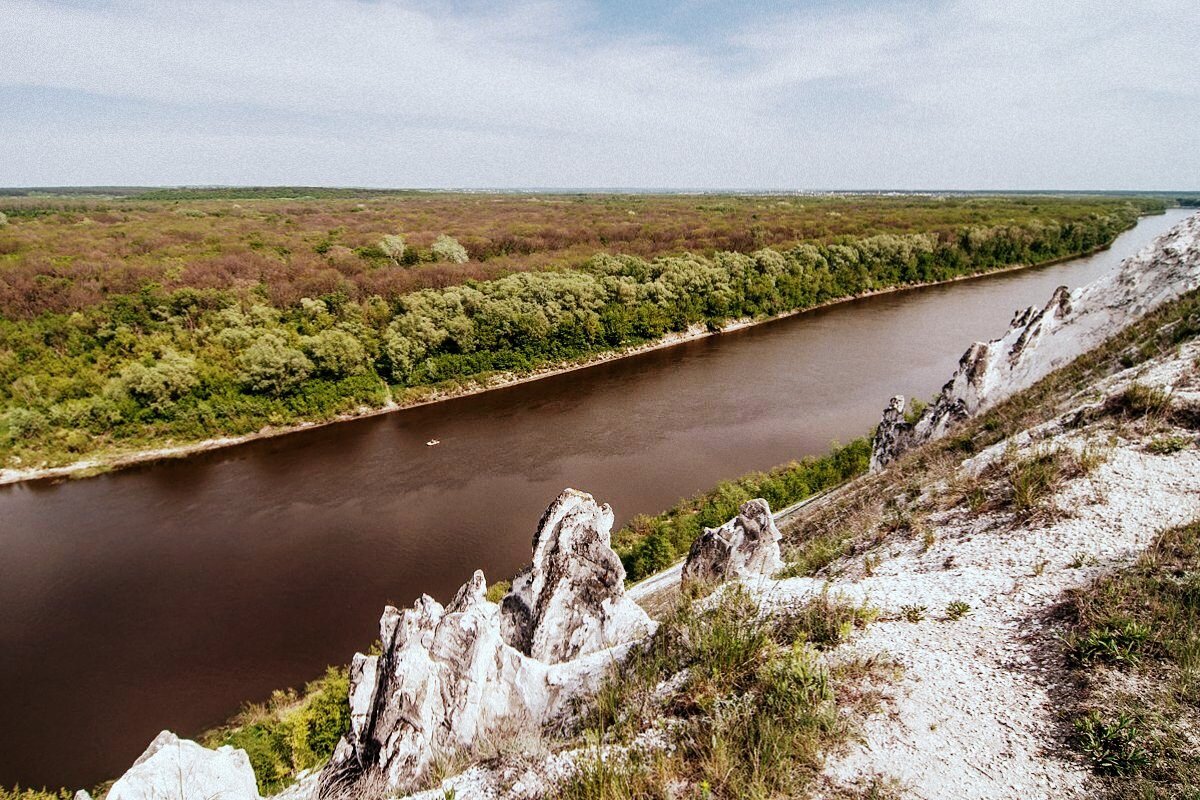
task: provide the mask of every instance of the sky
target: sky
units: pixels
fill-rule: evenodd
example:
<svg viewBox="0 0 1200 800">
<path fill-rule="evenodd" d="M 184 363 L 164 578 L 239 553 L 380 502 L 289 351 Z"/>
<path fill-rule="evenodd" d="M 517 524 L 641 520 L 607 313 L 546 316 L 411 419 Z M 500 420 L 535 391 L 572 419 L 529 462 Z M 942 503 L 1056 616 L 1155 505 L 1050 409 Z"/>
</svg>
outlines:
<svg viewBox="0 0 1200 800">
<path fill-rule="evenodd" d="M 123 185 L 294 185 L 449 188 L 884 189 L 1200 190 L 1200 13 L 1195 0 L 874 0 L 771 2 L 592 0 L 314 0 L 305 3 L 276 0 L 0 0 L 0 186 Z"/>
</svg>

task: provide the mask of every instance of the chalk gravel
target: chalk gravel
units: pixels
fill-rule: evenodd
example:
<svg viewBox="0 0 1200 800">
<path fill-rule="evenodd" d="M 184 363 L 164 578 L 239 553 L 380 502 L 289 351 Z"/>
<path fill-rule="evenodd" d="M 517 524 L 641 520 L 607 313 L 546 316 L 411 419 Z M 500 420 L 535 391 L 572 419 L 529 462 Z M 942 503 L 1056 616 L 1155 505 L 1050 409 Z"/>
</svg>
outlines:
<svg viewBox="0 0 1200 800">
<path fill-rule="evenodd" d="M 861 576 L 861 557 L 851 566 L 860 578 L 827 582 L 804 578 L 759 582 L 754 588 L 768 608 L 794 605 L 824 590 L 878 607 L 882 618 L 846 647 L 848 654 L 889 657 L 903 669 L 899 679 L 885 689 L 879 710 L 864 722 L 861 740 L 827 761 L 825 797 L 880 776 L 898 781 L 901 797 L 929 798 L 1092 798 L 1090 772 L 1065 746 L 1067 724 L 1055 699 L 1066 689 L 1062 654 L 1046 616 L 1068 590 L 1086 585 L 1104 572 L 1132 563 L 1161 531 L 1200 519 L 1200 453 L 1195 445 L 1169 456 L 1151 454 L 1144 447 L 1152 437 L 1111 439 L 1111 430 L 1068 430 L 1052 422 L 1015 439 L 1025 452 L 1041 447 L 1095 447 L 1102 435 L 1106 462 L 1065 485 L 1054 500 L 1062 515 L 1049 523 L 1019 523 L 1006 513 L 973 515 L 961 507 L 930 518 L 936 542 L 927 549 L 921 540 L 882 545 L 884 558 L 869 577 Z M 1105 393 L 1117 393 L 1134 380 L 1171 389 L 1176 400 L 1198 400 L 1195 360 L 1200 350 L 1192 344 L 1176 355 L 1106 381 Z M 988 461 L 1002 457 L 1006 442 L 960 466 L 975 473 Z M 946 606 L 956 600 L 971 604 L 971 614 L 957 621 L 946 619 Z M 905 606 L 925 606 L 925 619 L 916 623 L 903 620 Z"/>
</svg>

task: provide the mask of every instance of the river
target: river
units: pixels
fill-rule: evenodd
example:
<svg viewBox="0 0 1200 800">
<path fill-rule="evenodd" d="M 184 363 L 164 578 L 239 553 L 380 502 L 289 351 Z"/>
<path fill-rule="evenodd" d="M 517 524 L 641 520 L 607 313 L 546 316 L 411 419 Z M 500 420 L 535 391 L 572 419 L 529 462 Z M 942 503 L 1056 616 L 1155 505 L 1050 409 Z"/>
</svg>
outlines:
<svg viewBox="0 0 1200 800">
<path fill-rule="evenodd" d="M 971 341 L 1002 334 L 1016 308 L 1045 302 L 1056 285 L 1077 286 L 1096 278 L 1185 216 L 1177 210 L 1143 220 L 1105 252 L 1061 264 L 860 299 L 781 320 L 495 391 L 79 480 L 0 486 L 0 784 L 87 786 L 122 773 L 161 728 L 191 735 L 226 718 L 243 700 L 263 700 L 276 688 L 299 685 L 371 643 L 383 605 L 408 605 L 423 591 L 444 601 L 478 567 L 492 580 L 511 576 L 527 558 L 534 526 L 546 504 L 566 485 L 588 491 L 614 507 L 618 525 L 636 513 L 654 513 L 725 478 L 827 451 L 831 443 L 867 434 L 893 393 L 928 398 L 940 388 Z"/>
</svg>

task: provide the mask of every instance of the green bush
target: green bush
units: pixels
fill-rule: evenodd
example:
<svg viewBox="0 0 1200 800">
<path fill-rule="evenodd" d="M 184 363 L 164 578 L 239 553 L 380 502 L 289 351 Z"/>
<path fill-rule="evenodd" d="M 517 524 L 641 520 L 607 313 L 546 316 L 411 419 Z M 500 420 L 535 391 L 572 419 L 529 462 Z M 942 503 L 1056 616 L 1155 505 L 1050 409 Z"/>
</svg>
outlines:
<svg viewBox="0 0 1200 800">
<path fill-rule="evenodd" d="M 364 369 L 366 355 L 364 347 L 352 334 L 340 329 L 327 329 L 302 340 L 302 346 L 314 365 L 316 374 L 334 378 L 341 378 Z"/>
<path fill-rule="evenodd" d="M 432 245 L 431 250 L 436 260 L 457 264 L 465 264 L 469 259 L 466 249 L 454 238 L 445 234 L 441 234 Z"/>
<path fill-rule="evenodd" d="M 122 369 L 116 384 L 117 389 L 127 393 L 139 403 L 155 412 L 163 412 L 178 399 L 196 387 L 199 382 L 196 358 L 182 355 L 173 350 L 167 350 L 150 365 L 139 362 L 133 362 Z"/>
<path fill-rule="evenodd" d="M 614 535 L 614 548 L 622 559 L 629 581 L 637 581 L 662 569 L 686 555 L 693 541 L 707 528 L 718 527 L 738 514 L 740 506 L 749 499 L 764 498 L 775 511 L 842 483 L 865 472 L 870 457 L 870 443 L 864 438 L 834 449 L 829 455 L 788 464 L 766 473 L 754 473 L 731 482 L 723 482 L 707 493 L 682 501 L 671 509 L 655 517 L 638 516 Z"/>
<path fill-rule="evenodd" d="M 278 692 L 267 705 L 249 707 L 228 725 L 204 735 L 201 740 L 206 746 L 215 747 L 228 744 L 247 752 L 261 791 L 265 795 L 277 792 L 293 782 L 298 771 L 320 767 L 329 759 L 338 741 L 349 730 L 348 671 L 330 667 L 322 678 L 308 684 L 302 693 Z"/>
</svg>

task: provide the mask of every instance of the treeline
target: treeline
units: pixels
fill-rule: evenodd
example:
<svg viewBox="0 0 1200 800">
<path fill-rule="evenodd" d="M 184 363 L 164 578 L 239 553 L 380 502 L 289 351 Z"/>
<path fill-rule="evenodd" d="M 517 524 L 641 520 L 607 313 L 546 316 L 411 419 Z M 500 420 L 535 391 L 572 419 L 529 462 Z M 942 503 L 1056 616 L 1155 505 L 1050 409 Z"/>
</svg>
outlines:
<svg viewBox="0 0 1200 800">
<path fill-rule="evenodd" d="M 30 320 L 0 320 L 0 465 L 71 461 L 96 449 L 248 433 L 265 426 L 326 419 L 358 408 L 382 406 L 395 392 L 471 379 L 496 371 L 524 371 L 648 341 L 695 326 L 717 328 L 730 319 L 769 316 L 883 288 L 942 280 L 1022 263 L 1036 263 L 1081 253 L 1106 244 L 1136 220 L 1137 208 L 1123 204 L 1110 213 L 1065 223 L 1035 220 L 1019 225 L 969 227 L 952 234 L 883 235 L 790 249 L 653 259 L 598 255 L 579 270 L 516 273 L 495 280 L 412 292 L 390 303 L 376 296 L 359 302 L 338 291 L 281 309 L 219 289 L 163 291 L 154 285 L 72 314 L 45 314 Z"/>
<path fill-rule="evenodd" d="M 670 510 L 654 517 L 638 516 L 614 535 L 614 546 L 625 567 L 628 581 L 637 581 L 656 573 L 686 556 L 693 541 L 707 528 L 718 527 L 737 515 L 741 504 L 752 498 L 765 498 L 775 512 L 820 492 L 837 486 L 865 472 L 870 459 L 870 441 L 861 437 L 845 446 L 835 448 L 826 456 L 794 462 L 764 473 L 753 473 L 732 481 L 723 482 L 708 492 L 682 501 Z"/>
</svg>

